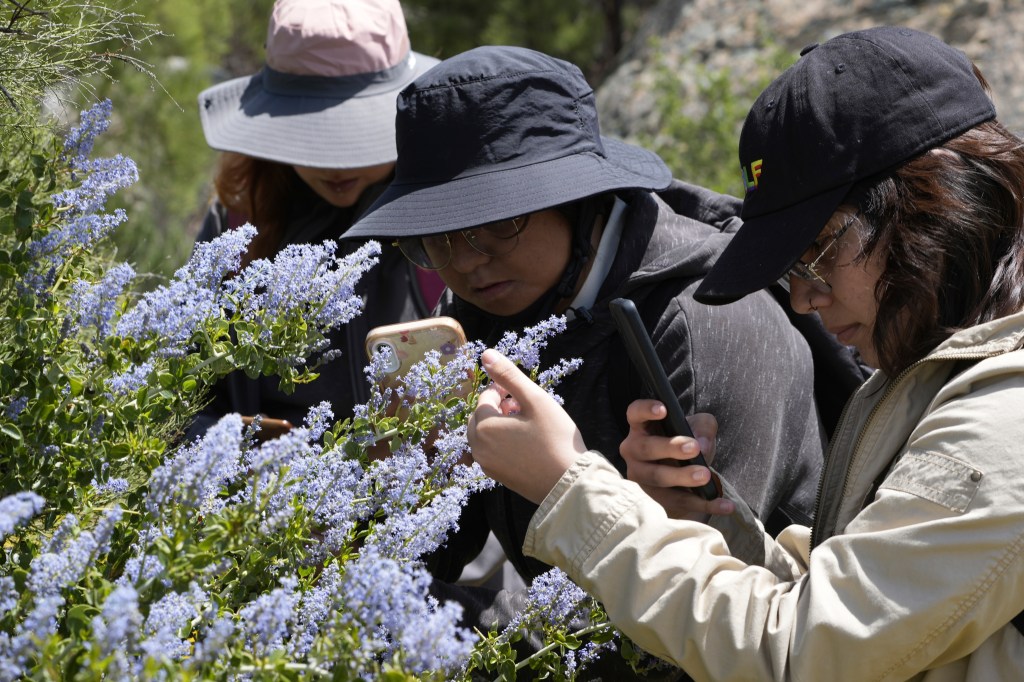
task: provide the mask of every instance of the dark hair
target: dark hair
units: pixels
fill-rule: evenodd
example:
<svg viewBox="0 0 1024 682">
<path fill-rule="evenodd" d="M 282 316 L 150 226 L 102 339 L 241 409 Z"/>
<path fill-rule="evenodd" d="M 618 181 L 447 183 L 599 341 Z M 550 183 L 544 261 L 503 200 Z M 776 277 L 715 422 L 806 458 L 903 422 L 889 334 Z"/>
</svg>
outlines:
<svg viewBox="0 0 1024 682">
<path fill-rule="evenodd" d="M 287 224 L 291 203 L 300 192 L 303 183 L 292 166 L 230 152 L 221 154 L 214 181 L 216 192 L 222 204 L 230 211 L 257 227 L 257 234 L 250 243 L 247 253 L 243 257 L 243 266 L 256 259 L 270 257 L 277 251 Z"/>
<path fill-rule="evenodd" d="M 873 338 L 881 369 L 892 376 L 917 361 L 958 330 L 1024 310 L 1024 142 L 994 120 L 979 125 L 899 167 L 889 175 L 867 186 L 857 203 L 865 229 L 861 260 L 881 249 L 883 271 L 875 291 L 879 304 Z"/>
</svg>

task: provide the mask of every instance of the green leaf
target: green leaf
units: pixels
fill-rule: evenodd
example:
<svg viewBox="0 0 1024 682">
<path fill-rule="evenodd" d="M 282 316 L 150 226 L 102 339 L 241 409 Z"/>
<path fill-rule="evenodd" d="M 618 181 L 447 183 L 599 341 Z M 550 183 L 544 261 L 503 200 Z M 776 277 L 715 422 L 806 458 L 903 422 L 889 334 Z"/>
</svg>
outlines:
<svg viewBox="0 0 1024 682">
<path fill-rule="evenodd" d="M 19 428 L 14 424 L 4 422 L 6 423 L 0 423 L 0 432 L 9 437 L 15 440 L 20 441 L 24 438 Z"/>
<path fill-rule="evenodd" d="M 93 616 L 97 615 L 101 612 L 95 607 L 87 604 L 79 604 L 68 610 L 65 618 L 67 627 L 71 635 L 84 640 L 88 635 L 91 629 L 91 623 Z"/>
<path fill-rule="evenodd" d="M 499 666 L 499 672 L 500 676 L 499 679 L 503 682 L 514 682 L 517 677 L 517 670 L 514 661 L 504 660 Z"/>
</svg>

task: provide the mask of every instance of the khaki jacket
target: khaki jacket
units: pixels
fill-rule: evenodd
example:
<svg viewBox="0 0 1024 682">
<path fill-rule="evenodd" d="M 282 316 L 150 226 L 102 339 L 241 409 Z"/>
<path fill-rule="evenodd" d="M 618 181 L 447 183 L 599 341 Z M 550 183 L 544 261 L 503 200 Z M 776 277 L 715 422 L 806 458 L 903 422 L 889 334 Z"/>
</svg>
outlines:
<svg viewBox="0 0 1024 682">
<path fill-rule="evenodd" d="M 1024 609 L 1024 349 L 1024 312 L 960 332 L 891 381 L 878 372 L 851 399 L 827 454 L 813 530 L 793 525 L 771 540 L 726 482 L 726 494 L 737 501 L 741 511 L 707 525 L 668 519 L 661 507 L 596 455 L 584 456 L 566 472 L 534 516 L 523 551 L 560 568 L 603 602 L 612 621 L 640 646 L 683 667 L 695 680 L 760 680 L 839 681 L 906 680 L 991 682 L 1024 679 L 1024 637 L 1008 622 Z"/>
</svg>

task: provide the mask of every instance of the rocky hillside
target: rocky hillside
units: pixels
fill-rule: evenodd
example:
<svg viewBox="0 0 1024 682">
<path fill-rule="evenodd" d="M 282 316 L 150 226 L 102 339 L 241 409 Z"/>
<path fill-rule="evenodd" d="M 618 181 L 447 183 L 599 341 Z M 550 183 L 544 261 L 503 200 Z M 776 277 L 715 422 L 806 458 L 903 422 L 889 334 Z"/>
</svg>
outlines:
<svg viewBox="0 0 1024 682">
<path fill-rule="evenodd" d="M 661 0 L 624 54 L 619 66 L 600 87 L 597 95 L 604 134 L 635 141 L 640 135 L 655 135 L 659 124 L 653 85 L 660 65 L 669 67 L 679 78 L 679 97 L 684 98 L 686 115 L 696 117 L 705 111 L 696 83 L 699 74 L 729 68 L 738 90 L 779 70 L 765 65 L 765 59 L 796 57 L 802 46 L 823 41 L 841 32 L 883 24 L 902 25 L 930 32 L 959 48 L 975 61 L 990 83 L 1001 121 L 1018 132 L 1024 131 L 1024 0 Z"/>
</svg>

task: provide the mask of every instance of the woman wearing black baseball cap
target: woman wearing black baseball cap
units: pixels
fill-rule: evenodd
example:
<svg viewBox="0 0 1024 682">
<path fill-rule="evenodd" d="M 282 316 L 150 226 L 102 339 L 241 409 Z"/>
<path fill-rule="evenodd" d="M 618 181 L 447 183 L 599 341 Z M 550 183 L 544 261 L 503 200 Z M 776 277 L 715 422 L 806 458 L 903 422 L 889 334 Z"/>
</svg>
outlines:
<svg viewBox="0 0 1024 682">
<path fill-rule="evenodd" d="M 681 665 L 694 679 L 907 680 L 1018 680 L 1024 672 L 1024 453 L 1024 142 L 1000 125 L 980 74 L 963 54 L 930 35 L 903 28 L 883 27 L 840 35 L 810 49 L 759 96 L 744 124 L 739 153 L 747 186 L 742 227 L 695 292 L 698 299 L 713 304 L 736 302 L 783 278 L 797 313 L 817 311 L 827 328 L 881 369 L 851 398 L 826 455 L 813 528 L 794 526 L 771 539 L 722 477 L 734 513 L 712 517 L 709 525 L 673 519 L 637 486 L 584 450 L 572 420 L 498 353 L 486 351 L 483 364 L 500 387 L 485 391 L 470 428 L 473 456 L 490 475 L 541 505 L 528 530 L 524 552 L 560 567 L 603 602 L 613 622 L 645 649 Z M 653 400 L 630 405 L 631 432 L 622 449 L 634 480 L 657 489 L 683 480 L 661 460 L 692 457 L 684 442 L 650 435 L 647 425 L 665 414 Z M 690 494 L 662 490 L 659 498 L 690 509 L 693 521 L 724 510 Z M 706 415 L 694 420 L 695 431 L 713 437 L 715 420 Z"/>
</svg>

